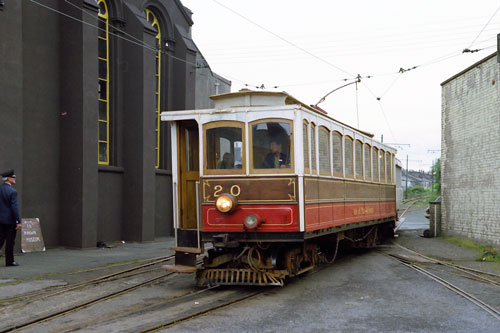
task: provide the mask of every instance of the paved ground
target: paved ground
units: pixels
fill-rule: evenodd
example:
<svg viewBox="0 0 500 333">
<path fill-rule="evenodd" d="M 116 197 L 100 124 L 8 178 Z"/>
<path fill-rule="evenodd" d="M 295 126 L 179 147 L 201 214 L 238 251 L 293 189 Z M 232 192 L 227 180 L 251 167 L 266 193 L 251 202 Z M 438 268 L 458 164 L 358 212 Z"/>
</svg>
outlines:
<svg viewBox="0 0 500 333">
<path fill-rule="evenodd" d="M 174 244 L 173 238 L 163 238 L 153 242 L 116 244 L 111 248 L 71 249 L 59 248 L 38 252 L 15 255 L 15 260 L 21 265 L 17 267 L 4 267 L 3 257 L 0 263 L 0 298 L 15 295 L 19 293 L 30 291 L 56 285 L 63 285 L 69 283 L 76 283 L 94 276 L 104 275 L 124 268 L 127 264 L 131 264 L 137 261 L 174 254 L 170 249 Z"/>
<path fill-rule="evenodd" d="M 271 288 L 262 295 L 174 326 L 166 331 L 179 332 L 272 332 L 276 331 L 293 332 L 365 331 L 372 332 L 441 332 L 445 331 L 464 332 L 478 331 L 487 332 L 498 332 L 499 321 L 475 305 L 426 277 L 373 250 L 341 255 L 334 264 L 318 271 L 293 280 L 283 288 Z M 170 248 L 174 239 L 166 238 L 154 242 L 141 244 L 133 243 L 119 244 L 113 248 L 77 250 L 73 249 L 50 249 L 45 252 L 33 253 L 15 256 L 20 267 L 4 267 L 0 261 L 0 299 L 53 285 L 73 283 L 122 269 L 129 264 L 142 260 L 171 254 Z M 477 261 L 478 253 L 449 243 L 440 238 L 422 238 L 423 228 L 428 228 L 428 220 L 424 218 L 423 207 L 406 212 L 406 219 L 394 242 L 429 256 L 500 274 L 500 264 Z M 144 300 L 161 295 L 160 289 L 188 288 L 194 283 L 192 275 L 187 275 L 175 284 L 157 285 L 145 290 L 141 296 Z M 490 300 L 490 304 L 500 308 L 500 294 L 497 289 L 491 290 L 474 282 L 477 294 Z M 457 277 L 450 276 L 450 281 Z"/>
</svg>

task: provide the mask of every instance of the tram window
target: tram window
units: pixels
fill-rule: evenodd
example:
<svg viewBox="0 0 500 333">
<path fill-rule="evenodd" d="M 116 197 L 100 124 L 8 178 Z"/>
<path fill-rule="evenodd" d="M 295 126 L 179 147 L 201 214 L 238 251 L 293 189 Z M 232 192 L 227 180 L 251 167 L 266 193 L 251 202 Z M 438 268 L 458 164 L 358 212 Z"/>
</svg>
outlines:
<svg viewBox="0 0 500 333">
<path fill-rule="evenodd" d="M 229 122 L 215 122 L 205 125 L 205 163 L 207 174 L 214 173 L 218 174 L 223 173 L 242 173 L 244 165 L 244 147 L 242 139 L 243 137 L 243 124 L 235 123 L 233 127 Z"/>
<path fill-rule="evenodd" d="M 386 157 L 387 176 L 386 178 L 387 182 L 391 182 L 392 180 L 391 163 L 390 154 L 391 153 L 387 152 Z"/>
<path fill-rule="evenodd" d="M 304 165 L 305 173 L 309 173 L 309 152 L 308 141 L 309 143 L 308 134 L 308 125 L 306 121 L 304 121 L 303 126 L 303 151 Z"/>
<path fill-rule="evenodd" d="M 316 174 L 316 147 L 315 130 L 315 126 L 312 122 L 311 127 L 311 172 L 314 174 Z"/>
<path fill-rule="evenodd" d="M 342 177 L 343 175 L 343 166 L 342 145 L 342 138 L 340 133 L 334 131 L 333 136 L 333 167 L 334 175 Z"/>
<path fill-rule="evenodd" d="M 365 143 L 364 158 L 364 168 L 365 166 L 364 173 L 365 179 L 370 179 L 371 177 L 371 160 L 370 155 L 371 149 L 370 145 L 366 144 Z"/>
<path fill-rule="evenodd" d="M 379 181 L 379 156 L 378 149 L 374 147 L 373 149 L 372 158 L 373 176 L 374 181 Z"/>
<path fill-rule="evenodd" d="M 318 135 L 319 143 L 318 149 L 319 151 L 319 165 L 320 173 L 324 175 L 331 175 L 330 158 L 330 152 L 329 131 L 325 128 L 320 126 Z"/>
<path fill-rule="evenodd" d="M 385 176 L 386 167 L 385 166 L 385 152 L 382 150 L 381 149 L 379 153 L 380 171 L 380 177 L 381 181 L 385 181 L 386 177 Z"/>
<path fill-rule="evenodd" d="M 186 171 L 199 171 L 199 158 L 198 141 L 198 137 L 199 137 L 197 128 L 185 128 L 185 137 L 186 143 L 185 141 L 186 153 Z"/>
<path fill-rule="evenodd" d="M 358 140 L 356 140 L 355 145 L 355 157 L 356 167 L 355 165 L 356 173 L 356 177 L 358 178 L 362 178 L 363 176 L 363 163 L 362 146 L 362 142 Z"/>
<path fill-rule="evenodd" d="M 256 170 L 259 169 L 268 169 L 264 172 L 269 172 L 269 169 L 278 169 L 272 172 L 284 171 L 289 172 L 292 167 L 292 153 L 293 149 L 291 142 L 291 122 L 279 121 L 258 121 L 258 123 L 251 125 L 252 133 L 252 168 Z"/>
<path fill-rule="evenodd" d="M 353 166 L 353 142 L 351 138 L 349 137 L 345 137 L 344 144 L 345 142 L 345 170 L 346 176 L 350 177 L 352 178 L 354 173 Z"/>
</svg>

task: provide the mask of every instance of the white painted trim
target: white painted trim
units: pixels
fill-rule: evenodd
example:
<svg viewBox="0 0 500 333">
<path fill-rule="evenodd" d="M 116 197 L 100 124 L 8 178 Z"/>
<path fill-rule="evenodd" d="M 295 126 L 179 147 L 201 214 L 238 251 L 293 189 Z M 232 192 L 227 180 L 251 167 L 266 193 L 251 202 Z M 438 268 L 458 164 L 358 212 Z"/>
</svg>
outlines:
<svg viewBox="0 0 500 333">
<path fill-rule="evenodd" d="M 179 224 L 178 221 L 178 211 L 176 205 L 178 201 L 178 190 L 177 192 L 175 184 L 178 184 L 178 170 L 177 159 L 178 153 L 177 130 L 177 122 L 171 122 L 171 144 L 172 152 L 171 150 L 172 156 L 171 155 L 172 163 L 172 188 L 173 194 L 172 192 L 173 198 L 172 202 L 173 208 L 173 220 L 174 228 L 177 228 Z"/>
<path fill-rule="evenodd" d="M 298 179 L 298 186 L 299 204 L 299 208 L 298 206 L 299 212 L 299 231 L 304 233 L 305 229 L 305 208 L 304 187 L 304 177 L 303 175 L 299 175 L 297 179 Z"/>
</svg>

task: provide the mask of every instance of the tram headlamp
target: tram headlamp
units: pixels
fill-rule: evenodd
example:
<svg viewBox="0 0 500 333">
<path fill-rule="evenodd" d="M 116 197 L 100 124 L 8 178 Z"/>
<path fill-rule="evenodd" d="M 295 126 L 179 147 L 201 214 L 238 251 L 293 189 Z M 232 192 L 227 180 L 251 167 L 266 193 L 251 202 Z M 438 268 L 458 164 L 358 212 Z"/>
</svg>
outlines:
<svg viewBox="0 0 500 333">
<path fill-rule="evenodd" d="M 250 215 L 247 215 L 244 221 L 244 226 L 245 224 L 246 229 L 254 229 L 258 227 L 260 225 L 261 219 L 258 215 L 252 214 L 248 214 Z"/>
<path fill-rule="evenodd" d="M 237 203 L 235 198 L 232 195 L 228 194 L 223 194 L 217 198 L 216 203 L 216 207 L 219 212 L 224 213 L 229 213 L 233 212 L 236 207 Z"/>
</svg>

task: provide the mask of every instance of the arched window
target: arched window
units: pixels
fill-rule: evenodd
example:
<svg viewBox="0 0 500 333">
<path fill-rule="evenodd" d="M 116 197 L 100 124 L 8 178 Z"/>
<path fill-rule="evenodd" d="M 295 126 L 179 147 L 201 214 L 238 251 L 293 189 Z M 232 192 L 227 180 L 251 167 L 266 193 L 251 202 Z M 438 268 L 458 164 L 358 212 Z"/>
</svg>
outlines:
<svg viewBox="0 0 500 333">
<path fill-rule="evenodd" d="M 371 147 L 369 144 L 365 144 L 364 148 L 364 176 L 366 180 L 372 179 L 371 178 Z"/>
<path fill-rule="evenodd" d="M 315 137 L 316 131 L 316 127 L 314 123 L 311 123 L 311 173 L 316 174 L 316 142 Z"/>
<path fill-rule="evenodd" d="M 380 178 L 381 182 L 385 182 L 386 180 L 386 173 L 385 156 L 385 152 L 384 150 L 380 150 L 379 154 L 380 172 Z"/>
<path fill-rule="evenodd" d="M 363 178 L 363 156 L 362 149 L 363 145 L 361 141 L 357 140 L 356 139 L 355 146 L 355 164 L 356 174 L 356 178 Z"/>
<path fill-rule="evenodd" d="M 373 180 L 377 182 L 379 181 L 379 152 L 378 148 L 374 147 L 373 146 L 372 159 L 373 176 Z"/>
<path fill-rule="evenodd" d="M 155 154 L 156 158 L 155 165 L 156 169 L 160 167 L 160 121 L 161 99 L 161 79 L 162 81 L 161 72 L 161 31 L 159 22 L 157 18 L 153 12 L 149 9 L 145 9 L 146 19 L 157 32 L 156 37 L 156 49 L 157 47 L 155 70 L 156 68 L 155 77 L 156 86 L 155 97 Z"/>
<path fill-rule="evenodd" d="M 308 122 L 304 119 L 303 126 L 303 149 L 304 169 L 304 173 L 308 173 L 310 172 L 309 167 L 309 145 L 308 126 Z"/>
<path fill-rule="evenodd" d="M 391 158 L 391 154 L 392 153 L 388 152 L 386 154 L 386 169 L 387 167 L 386 174 L 386 181 L 389 183 L 393 182 L 392 181 L 392 175 Z"/>
<path fill-rule="evenodd" d="M 342 143 L 342 135 L 338 132 L 334 131 L 332 136 L 333 154 L 332 158 L 333 160 L 333 168 L 334 176 L 343 177 L 343 164 Z"/>
<path fill-rule="evenodd" d="M 110 66 L 109 61 L 110 57 L 109 53 L 109 13 L 107 4 L 105 0 L 98 0 L 97 3 L 99 7 L 98 18 L 99 16 L 98 45 L 98 98 L 99 102 L 98 123 L 98 164 L 109 165 L 110 163 L 110 88 L 110 81 L 109 70 Z"/>
<path fill-rule="evenodd" d="M 330 154 L 330 148 L 329 131 L 326 127 L 320 126 L 318 135 L 319 143 L 318 149 L 319 157 L 319 164 L 320 174 L 327 175 L 331 175 Z"/>
<path fill-rule="evenodd" d="M 344 140 L 345 150 L 345 169 L 346 177 L 353 178 L 354 174 L 353 165 L 353 139 L 348 136 L 346 136 Z"/>
<path fill-rule="evenodd" d="M 395 164 L 395 157 L 393 153 L 391 156 L 391 170 L 393 170 L 392 176 L 391 179 L 391 183 L 395 183 L 396 179 L 395 174 L 394 175 L 396 165 Z"/>
</svg>

